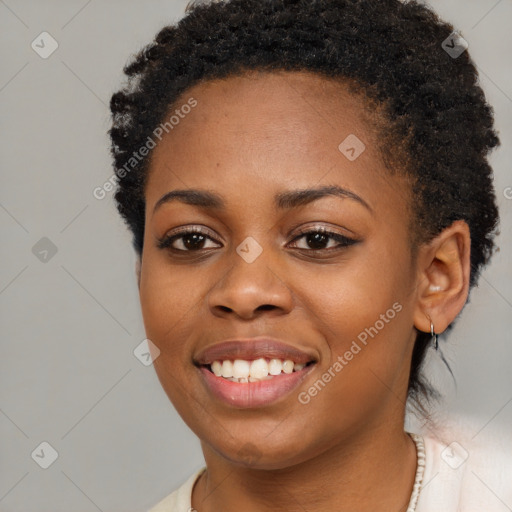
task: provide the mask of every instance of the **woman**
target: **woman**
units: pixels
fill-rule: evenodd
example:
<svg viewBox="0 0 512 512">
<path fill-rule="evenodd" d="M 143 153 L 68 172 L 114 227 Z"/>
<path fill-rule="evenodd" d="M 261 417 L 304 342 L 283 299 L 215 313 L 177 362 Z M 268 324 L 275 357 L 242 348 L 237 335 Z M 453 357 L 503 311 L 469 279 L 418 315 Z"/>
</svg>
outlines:
<svg viewBox="0 0 512 512">
<path fill-rule="evenodd" d="M 425 413 L 434 394 L 420 372 L 427 349 L 438 350 L 438 335 L 450 329 L 493 251 L 498 216 L 487 153 L 499 144 L 492 116 L 462 38 L 421 3 L 392 0 L 233 0 L 193 5 L 178 25 L 166 27 L 126 67 L 128 86 L 112 96 L 112 148 L 119 185 L 116 194 L 117 207 L 130 228 L 139 261 L 138 276 L 142 313 L 159 380 L 179 414 L 201 440 L 206 466 L 151 510 L 160 511 L 368 510 L 433 512 L 495 510 L 487 495 L 473 494 L 467 472 L 458 469 L 465 461 L 464 448 L 403 430 L 407 398 Z M 496 481 L 496 493 L 506 493 L 505 481 Z"/>
</svg>

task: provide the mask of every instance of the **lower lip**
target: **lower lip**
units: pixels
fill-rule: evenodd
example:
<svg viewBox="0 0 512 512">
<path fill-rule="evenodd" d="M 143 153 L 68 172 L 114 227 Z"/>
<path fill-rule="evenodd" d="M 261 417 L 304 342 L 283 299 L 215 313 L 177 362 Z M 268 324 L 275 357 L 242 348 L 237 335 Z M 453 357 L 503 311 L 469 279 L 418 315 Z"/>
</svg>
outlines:
<svg viewBox="0 0 512 512">
<path fill-rule="evenodd" d="M 314 364 L 312 364 L 299 371 L 288 374 L 282 373 L 267 380 L 244 383 L 236 383 L 215 375 L 205 367 L 200 367 L 199 369 L 208 388 L 213 394 L 217 398 L 231 406 L 239 408 L 250 408 L 261 407 L 272 404 L 290 393 L 297 388 L 314 367 Z"/>
</svg>

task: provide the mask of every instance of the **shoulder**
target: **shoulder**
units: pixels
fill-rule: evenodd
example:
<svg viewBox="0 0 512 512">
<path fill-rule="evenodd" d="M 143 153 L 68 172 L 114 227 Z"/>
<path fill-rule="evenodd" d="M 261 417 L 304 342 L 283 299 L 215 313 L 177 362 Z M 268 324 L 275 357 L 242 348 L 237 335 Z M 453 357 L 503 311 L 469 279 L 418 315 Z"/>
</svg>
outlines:
<svg viewBox="0 0 512 512">
<path fill-rule="evenodd" d="M 191 504 L 192 490 L 194 485 L 198 478 L 206 468 L 203 467 L 190 476 L 181 486 L 151 508 L 148 512 L 191 512 L 192 510 Z"/>
<path fill-rule="evenodd" d="M 422 433 L 425 446 L 425 470 L 416 512 L 432 512 L 440 510 L 448 512 L 473 512 L 485 510 L 487 512 L 507 512 L 512 504 L 512 436 L 508 429 L 495 426 L 487 432 L 475 422 L 468 421 L 460 424 L 445 425 L 441 428 L 431 429 Z"/>
</svg>

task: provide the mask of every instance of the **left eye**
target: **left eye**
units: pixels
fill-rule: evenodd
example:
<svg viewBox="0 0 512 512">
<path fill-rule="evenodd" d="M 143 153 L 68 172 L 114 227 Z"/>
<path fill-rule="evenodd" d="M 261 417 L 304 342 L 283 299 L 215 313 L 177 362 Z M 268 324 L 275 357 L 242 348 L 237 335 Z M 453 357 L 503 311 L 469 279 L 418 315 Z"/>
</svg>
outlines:
<svg viewBox="0 0 512 512">
<path fill-rule="evenodd" d="M 323 247 L 329 240 L 337 242 L 334 246 L 334 248 L 340 248 L 347 247 L 356 243 L 357 243 L 357 240 L 352 239 L 338 233 L 332 232 L 321 228 L 317 228 L 312 230 L 302 232 L 301 235 L 297 236 L 292 242 L 305 238 L 306 244 L 318 246 L 309 249 L 306 247 L 297 247 L 300 249 L 306 249 L 314 251 L 321 250 L 333 249 L 333 247 Z"/>
</svg>

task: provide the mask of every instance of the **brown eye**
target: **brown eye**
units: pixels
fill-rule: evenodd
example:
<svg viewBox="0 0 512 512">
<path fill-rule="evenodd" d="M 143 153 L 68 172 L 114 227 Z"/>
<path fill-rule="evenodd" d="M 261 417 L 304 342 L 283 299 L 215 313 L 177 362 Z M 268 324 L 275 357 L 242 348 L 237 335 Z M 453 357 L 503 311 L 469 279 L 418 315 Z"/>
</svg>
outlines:
<svg viewBox="0 0 512 512">
<path fill-rule="evenodd" d="M 165 236 L 165 237 L 158 241 L 157 245 L 159 249 L 170 249 L 174 251 L 187 252 L 194 252 L 210 248 L 212 247 L 204 247 L 208 240 L 216 243 L 214 239 L 206 234 L 205 232 L 199 229 L 183 229 L 177 233 Z"/>
<path fill-rule="evenodd" d="M 295 242 L 300 239 L 304 239 L 306 247 L 297 247 L 298 249 L 302 249 L 316 251 L 336 249 L 340 249 L 346 247 L 356 244 L 359 240 L 352 239 L 338 233 L 326 230 L 325 228 L 315 228 L 313 229 L 301 231 L 301 234 L 292 241 Z M 328 247 L 329 242 L 335 242 L 334 246 Z"/>
</svg>

